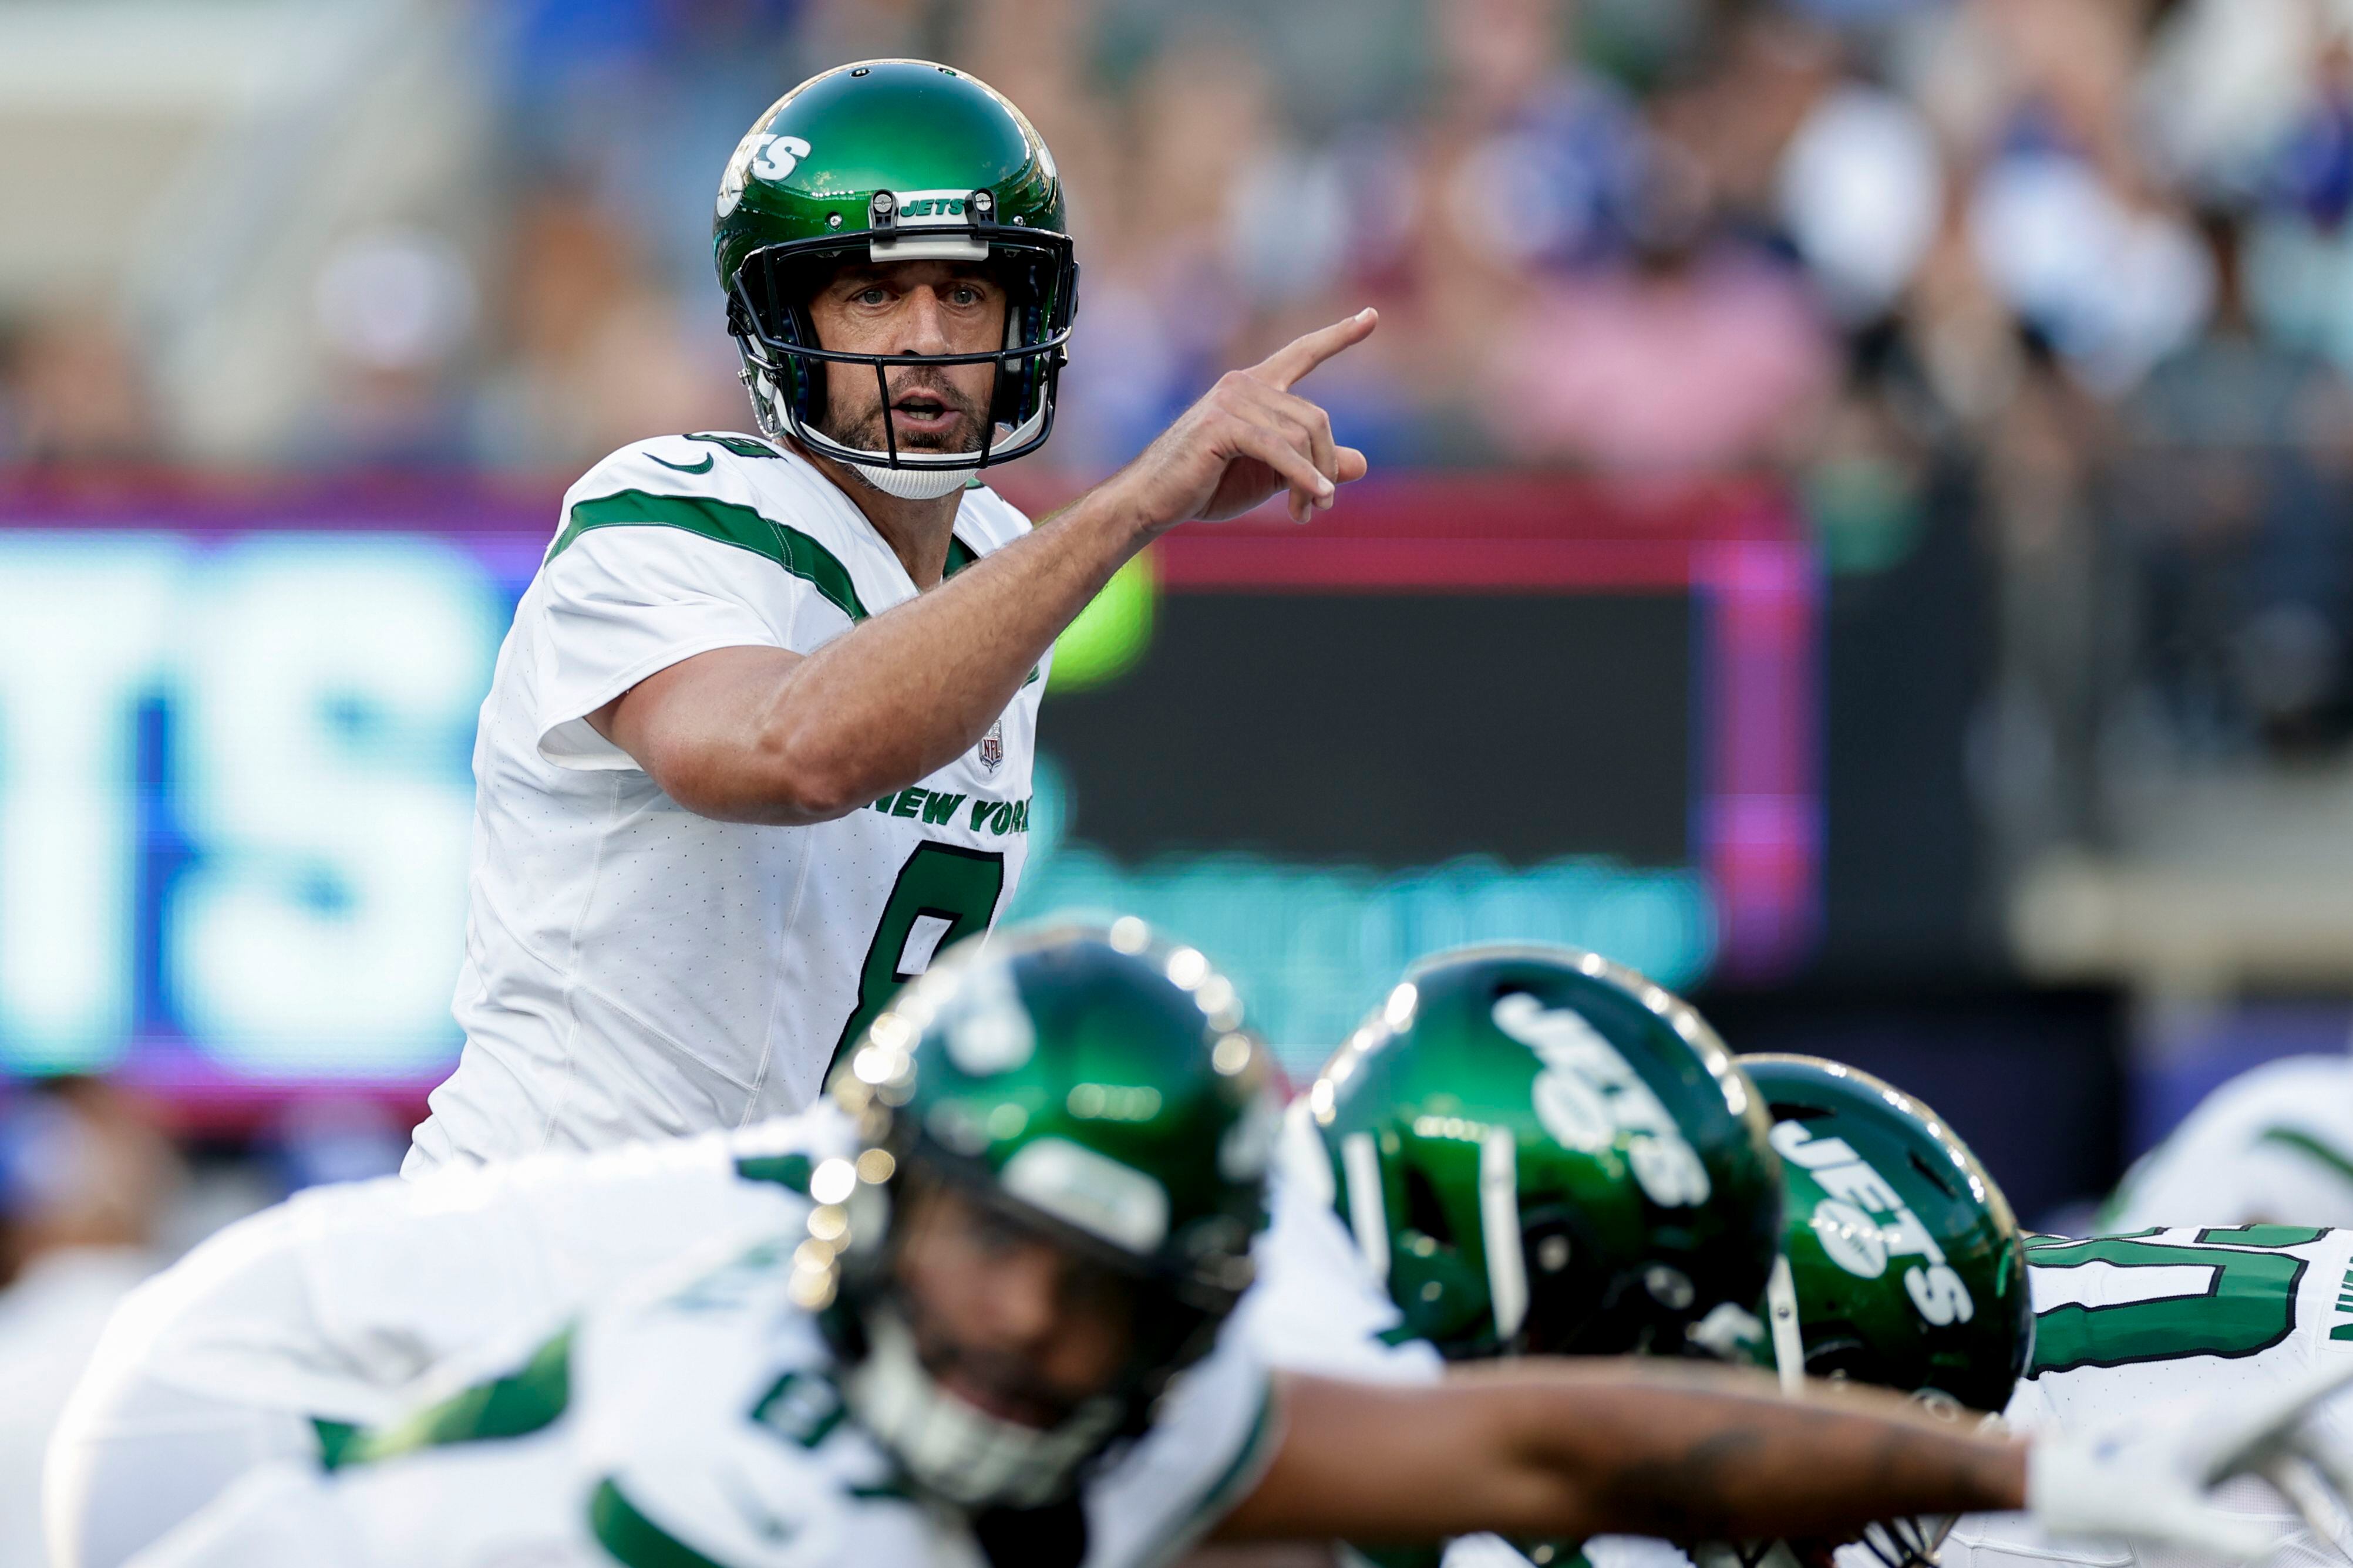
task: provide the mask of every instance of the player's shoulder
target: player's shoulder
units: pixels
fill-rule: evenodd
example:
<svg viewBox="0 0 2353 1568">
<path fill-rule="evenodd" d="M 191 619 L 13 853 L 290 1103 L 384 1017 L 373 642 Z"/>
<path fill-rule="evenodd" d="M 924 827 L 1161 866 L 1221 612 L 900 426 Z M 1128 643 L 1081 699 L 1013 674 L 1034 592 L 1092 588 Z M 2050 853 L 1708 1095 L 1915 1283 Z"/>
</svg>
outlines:
<svg viewBox="0 0 2353 1568">
<path fill-rule="evenodd" d="M 575 521 L 584 507 L 609 511 L 632 500 L 670 498 L 759 510 L 796 507 L 832 489 L 803 457 L 780 444 L 737 432 L 697 432 L 648 437 L 623 446 L 594 464 L 565 493 L 564 507 L 566 522 Z"/>
<path fill-rule="evenodd" d="M 965 490 L 956 520 L 956 532 L 983 555 L 1029 532 L 1033 525 L 1028 515 L 989 486 L 978 484 Z"/>
</svg>

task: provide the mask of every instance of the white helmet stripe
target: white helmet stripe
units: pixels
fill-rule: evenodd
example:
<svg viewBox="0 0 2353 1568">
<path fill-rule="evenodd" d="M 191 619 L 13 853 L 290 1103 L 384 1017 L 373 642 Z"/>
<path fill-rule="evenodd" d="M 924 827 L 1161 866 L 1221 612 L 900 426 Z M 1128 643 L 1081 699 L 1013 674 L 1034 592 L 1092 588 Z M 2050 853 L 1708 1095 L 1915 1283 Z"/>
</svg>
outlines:
<svg viewBox="0 0 2353 1568">
<path fill-rule="evenodd" d="M 1792 1272 L 1785 1256 L 1777 1256 L 1767 1284 L 1768 1321 L 1778 1376 L 1783 1392 L 1794 1394 L 1799 1392 L 1805 1375 L 1803 1341 Z"/>
<path fill-rule="evenodd" d="M 1479 1186 L 1481 1222 L 1493 1317 L 1500 1340 L 1509 1343 L 1525 1323 L 1529 1297 L 1517 1197 L 1515 1135 L 1507 1128 L 1493 1127 L 1486 1131 L 1481 1148 Z"/>
<path fill-rule="evenodd" d="M 1346 1181 L 1350 1221 L 1358 1249 L 1374 1277 L 1386 1283 L 1391 1267 L 1380 1169 L 1371 1133 L 1358 1131 L 1345 1135 L 1342 1142 L 1342 1160 Z"/>
</svg>

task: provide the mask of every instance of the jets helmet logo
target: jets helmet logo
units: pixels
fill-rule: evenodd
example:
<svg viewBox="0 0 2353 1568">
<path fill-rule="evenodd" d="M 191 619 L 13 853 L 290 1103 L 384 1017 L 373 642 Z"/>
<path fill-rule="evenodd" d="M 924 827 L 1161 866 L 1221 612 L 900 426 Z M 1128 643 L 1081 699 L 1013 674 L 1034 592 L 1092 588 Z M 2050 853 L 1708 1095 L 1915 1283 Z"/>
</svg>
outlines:
<svg viewBox="0 0 2353 1568">
<path fill-rule="evenodd" d="M 1814 1135 L 1799 1121 L 1782 1121 L 1773 1127 L 1769 1141 L 1781 1158 L 1807 1170 L 1829 1195 L 1816 1204 L 1810 1223 L 1826 1255 L 1841 1268 L 1862 1279 L 1876 1279 L 1885 1272 L 1891 1259 L 1917 1258 L 1901 1276 L 1906 1291 L 1925 1321 L 1939 1327 L 1969 1321 L 1975 1307 L 1967 1285 L 1947 1260 L 1940 1246 L 1892 1185 L 1841 1137 Z"/>
<path fill-rule="evenodd" d="M 716 211 L 718 218 L 725 218 L 740 204 L 748 178 L 775 181 L 788 177 L 801 158 L 808 156 L 812 149 L 807 140 L 795 136 L 776 134 L 756 131 L 744 137 L 726 166 L 718 195 Z"/>
<path fill-rule="evenodd" d="M 1712 1191 L 1707 1171 L 1672 1115 L 1623 1055 L 1572 1008 L 1549 1008 L 1527 993 L 1514 993 L 1497 1000 L 1491 1012 L 1493 1021 L 1503 1033 L 1530 1048 L 1544 1065 L 1532 1086 L 1533 1106 L 1545 1127 L 1565 1147 L 1590 1152 L 1604 1149 L 1625 1137 L 1625 1156 L 1644 1195 L 1660 1207 L 1689 1207 L 1706 1203 Z"/>
</svg>

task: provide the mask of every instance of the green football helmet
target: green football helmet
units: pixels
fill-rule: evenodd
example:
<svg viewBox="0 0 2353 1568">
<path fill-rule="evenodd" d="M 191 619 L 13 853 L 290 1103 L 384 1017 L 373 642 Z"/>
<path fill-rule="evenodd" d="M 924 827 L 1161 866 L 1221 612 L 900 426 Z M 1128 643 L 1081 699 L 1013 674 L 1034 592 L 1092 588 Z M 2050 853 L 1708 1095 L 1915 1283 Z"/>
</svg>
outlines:
<svg viewBox="0 0 2353 1568">
<path fill-rule="evenodd" d="M 839 68 L 811 79 L 780 99 L 753 124 L 727 164 L 716 201 L 713 257 L 761 428 L 859 468 L 881 489 L 914 499 L 948 494 L 980 468 L 1031 453 L 1047 439 L 1076 303 L 1077 274 L 1058 169 L 1046 144 L 1018 109 L 988 86 L 952 68 L 918 60 L 880 59 Z M 872 355 L 828 350 L 818 342 L 807 306 L 815 290 L 844 262 L 956 260 L 987 263 L 1008 292 L 1007 335 L 999 350 L 956 355 Z M 825 434 L 825 361 L 870 365 L 888 406 L 887 367 L 989 363 L 996 368 L 994 400 L 977 452 L 902 451 L 886 417 L 884 450 L 851 447 Z"/>
<path fill-rule="evenodd" d="M 1404 1328 L 1453 1360 L 1517 1353 L 1677 1352 L 1723 1331 L 1726 1316 L 1753 1331 L 1780 1231 L 1779 1188 L 1763 1105 L 1717 1037 L 1693 1009 L 1640 975 L 1595 955 L 1563 948 L 1489 945 L 1442 952 L 1418 963 L 1324 1067 L 1308 1091 L 1308 1106 L 1332 1166 L 1335 1207 L 1404 1317 Z"/>
<path fill-rule="evenodd" d="M 1114 1437 L 1141 1431 L 1168 1379 L 1204 1352 L 1252 1276 L 1249 1249 L 1263 1218 L 1263 1181 L 1280 1117 L 1268 1056 L 1241 1026 L 1235 989 L 1196 950 L 1166 942 L 1131 917 L 1104 929 L 1062 926 L 999 934 L 953 949 L 877 1016 L 834 1076 L 829 1093 L 858 1123 L 862 1153 L 810 1179 L 815 1208 L 791 1276 L 794 1299 L 819 1314 L 846 1363 L 845 1399 L 926 1490 L 964 1507 L 1039 1508 L 1067 1498 L 1086 1461 Z M 890 1198 L 911 1180 L 949 1184 L 1017 1229 L 1044 1237 L 1089 1268 L 1120 1280 L 1132 1305 L 1131 1353 L 1116 1383 L 1046 1431 L 1006 1422 L 944 1392 L 920 1360 L 891 1264 Z"/>
<path fill-rule="evenodd" d="M 1767 1297 L 1771 1360 L 1787 1384 L 1802 1375 L 1849 1379 L 1915 1394 L 1933 1410 L 1998 1413 L 2007 1405 L 2031 1358 L 2033 1322 L 2021 1235 L 2003 1194 L 1969 1151 L 1929 1109 L 1864 1070 L 1810 1056 L 1767 1054 L 1737 1058 L 1767 1103 L 1781 1167 L 1786 1214 L 1782 1265 L 1776 1268 Z M 1864 1542 L 1892 1568 L 1930 1564 L 1951 1520 L 1897 1520 L 1871 1527 Z"/>
</svg>

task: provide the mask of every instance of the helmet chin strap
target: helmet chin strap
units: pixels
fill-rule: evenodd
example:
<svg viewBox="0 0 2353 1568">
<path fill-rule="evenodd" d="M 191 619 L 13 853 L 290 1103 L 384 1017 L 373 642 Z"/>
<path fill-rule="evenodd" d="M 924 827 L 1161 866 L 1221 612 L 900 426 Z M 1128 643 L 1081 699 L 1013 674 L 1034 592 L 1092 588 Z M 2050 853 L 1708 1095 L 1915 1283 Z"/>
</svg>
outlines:
<svg viewBox="0 0 2353 1568">
<path fill-rule="evenodd" d="M 862 482 L 884 493 L 906 500 L 925 500 L 942 498 L 965 488 L 977 470 L 968 468 L 890 468 L 857 463 L 844 464 Z"/>
</svg>

